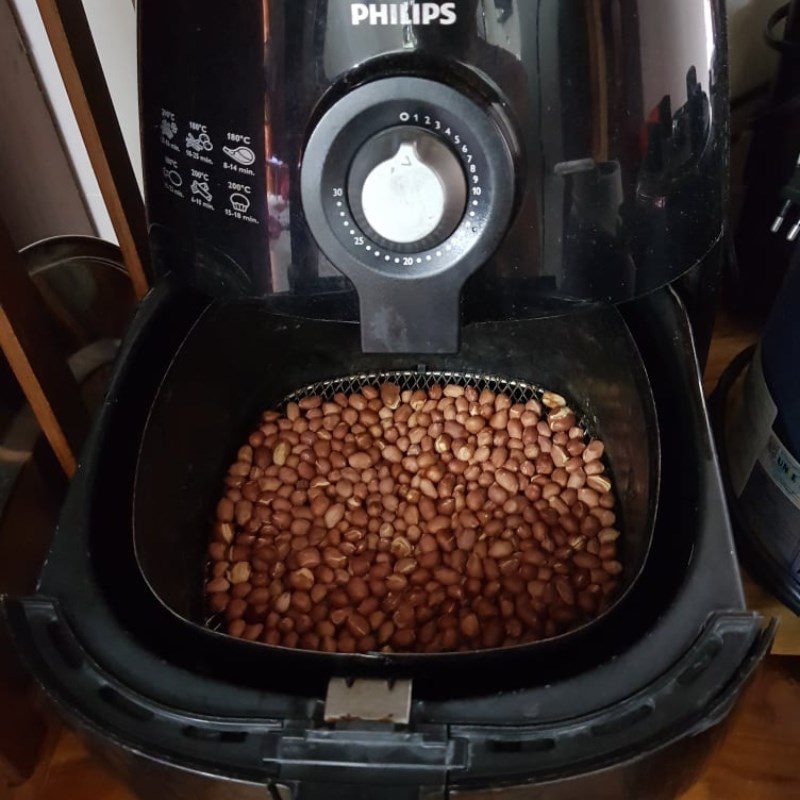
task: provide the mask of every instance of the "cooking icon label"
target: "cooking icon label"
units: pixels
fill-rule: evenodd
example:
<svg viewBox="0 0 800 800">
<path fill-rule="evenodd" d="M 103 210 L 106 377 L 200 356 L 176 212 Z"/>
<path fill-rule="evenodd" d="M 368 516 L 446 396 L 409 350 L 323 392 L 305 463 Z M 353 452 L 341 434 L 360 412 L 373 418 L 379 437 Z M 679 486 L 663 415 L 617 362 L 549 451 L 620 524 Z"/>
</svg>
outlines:
<svg viewBox="0 0 800 800">
<path fill-rule="evenodd" d="M 230 207 L 225 209 L 226 216 L 242 221 L 254 224 L 258 224 L 258 220 L 249 213 L 252 205 L 252 187 L 236 182 L 231 181 L 227 183 L 230 192 L 229 199 L 229 203 Z"/>
<path fill-rule="evenodd" d="M 223 167 L 227 170 L 250 176 L 254 176 L 254 171 L 250 168 L 256 163 L 256 154 L 252 147 L 252 142 L 251 137 L 241 134 L 229 132 L 227 136 L 228 143 L 223 148 L 223 152 L 226 157 Z"/>
<path fill-rule="evenodd" d="M 251 203 L 250 198 L 246 195 L 239 193 L 235 193 L 230 196 L 230 202 L 233 209 L 238 212 L 245 213 L 249 210 Z"/>
<path fill-rule="evenodd" d="M 170 157 L 165 157 L 165 162 L 162 171 L 164 178 L 164 185 L 167 190 L 178 197 L 183 198 L 185 194 L 181 190 L 184 183 L 183 177 L 178 170 L 178 162 L 174 159 Z"/>
<path fill-rule="evenodd" d="M 198 170 L 192 170 L 192 181 L 190 186 L 191 192 L 191 202 L 209 210 L 215 210 L 212 204 L 213 196 L 210 187 L 210 178 L 208 174 Z"/>
<path fill-rule="evenodd" d="M 171 185 L 176 188 L 180 188 L 183 182 L 182 178 L 176 170 L 165 167 L 164 170 L 164 174 L 166 178 Z"/>
<path fill-rule="evenodd" d="M 250 166 L 255 162 L 256 158 L 255 153 L 249 147 L 241 146 L 235 149 L 225 146 L 222 151 L 230 158 L 237 163 L 243 166 Z"/>
<path fill-rule="evenodd" d="M 210 165 L 214 163 L 207 154 L 213 152 L 214 146 L 207 128 L 205 125 L 195 122 L 189 122 L 189 129 L 185 141 L 186 155 L 189 157 Z"/>
<path fill-rule="evenodd" d="M 204 199 L 207 203 L 211 203 L 212 197 L 209 185 L 207 181 L 202 182 L 196 179 L 191 184 L 192 193 L 198 195 Z"/>
<path fill-rule="evenodd" d="M 167 148 L 176 152 L 180 152 L 179 145 L 174 141 L 179 131 L 175 114 L 167 109 L 162 109 L 160 129 L 160 136 L 162 145 Z"/>
</svg>

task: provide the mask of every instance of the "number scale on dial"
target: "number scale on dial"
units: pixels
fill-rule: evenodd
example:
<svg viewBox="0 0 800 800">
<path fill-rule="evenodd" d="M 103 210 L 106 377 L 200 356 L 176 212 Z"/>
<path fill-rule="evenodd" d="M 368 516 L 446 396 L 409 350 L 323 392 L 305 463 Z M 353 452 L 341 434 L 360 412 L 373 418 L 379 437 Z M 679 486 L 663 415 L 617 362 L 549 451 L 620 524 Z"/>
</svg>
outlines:
<svg viewBox="0 0 800 800">
<path fill-rule="evenodd" d="M 470 233 L 475 234 L 479 233 L 479 228 L 473 226 L 485 197 L 475 157 L 462 136 L 440 120 L 427 114 L 415 112 L 400 112 L 399 121 L 404 124 L 418 124 L 436 132 L 449 140 L 454 150 L 459 156 L 471 184 L 469 188 L 470 196 L 462 225 L 451 235 L 450 240 Z M 348 228 L 354 246 L 395 265 L 409 267 L 442 258 L 452 251 L 453 247 L 450 241 L 432 251 L 413 256 L 391 255 L 383 252 L 350 220 L 345 211 L 339 211 L 344 227 Z M 337 208 L 341 209 L 345 206 L 341 199 L 345 197 L 345 188 L 337 186 L 332 189 L 332 195 L 336 202 Z"/>
</svg>

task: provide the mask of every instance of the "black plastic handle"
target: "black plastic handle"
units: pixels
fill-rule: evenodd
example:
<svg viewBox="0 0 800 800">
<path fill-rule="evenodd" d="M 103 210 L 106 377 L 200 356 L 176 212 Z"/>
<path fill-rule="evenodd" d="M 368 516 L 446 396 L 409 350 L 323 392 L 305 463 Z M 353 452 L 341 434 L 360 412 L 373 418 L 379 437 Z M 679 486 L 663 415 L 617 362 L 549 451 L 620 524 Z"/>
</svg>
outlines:
<svg viewBox="0 0 800 800">
<path fill-rule="evenodd" d="M 361 314 L 362 344 L 364 351 L 377 353 L 396 352 L 427 354 L 437 352 L 452 353 L 458 351 L 460 338 L 460 279 L 452 274 L 444 273 L 423 283 L 385 277 L 378 280 L 364 279 L 358 283 Z"/>
<path fill-rule="evenodd" d="M 415 730 L 397 729 L 386 726 L 362 726 L 338 728 L 300 728 L 294 731 L 288 724 L 283 729 L 265 737 L 263 763 L 271 770 L 278 771 L 282 779 L 331 787 L 325 782 L 331 773 L 331 766 L 336 764 L 337 780 L 335 786 L 370 785 L 381 787 L 400 787 L 417 789 L 422 785 L 444 785 L 450 777 L 466 771 L 469 761 L 469 746 L 465 739 L 449 737 L 446 726 L 421 726 Z"/>
</svg>

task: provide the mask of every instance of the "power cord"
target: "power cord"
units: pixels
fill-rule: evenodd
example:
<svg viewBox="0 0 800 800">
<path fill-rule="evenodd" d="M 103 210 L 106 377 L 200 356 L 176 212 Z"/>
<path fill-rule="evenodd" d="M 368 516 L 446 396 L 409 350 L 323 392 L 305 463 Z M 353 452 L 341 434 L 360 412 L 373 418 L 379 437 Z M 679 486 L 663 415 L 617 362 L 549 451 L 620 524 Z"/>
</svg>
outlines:
<svg viewBox="0 0 800 800">
<path fill-rule="evenodd" d="M 796 208 L 800 208 L 800 155 L 798 155 L 793 175 L 782 191 L 781 196 L 784 202 L 780 212 L 773 223 L 771 230 L 776 234 L 781 230 L 787 218 Z M 787 241 L 795 242 L 800 234 L 800 214 L 798 218 L 789 230 L 787 237 Z"/>
</svg>

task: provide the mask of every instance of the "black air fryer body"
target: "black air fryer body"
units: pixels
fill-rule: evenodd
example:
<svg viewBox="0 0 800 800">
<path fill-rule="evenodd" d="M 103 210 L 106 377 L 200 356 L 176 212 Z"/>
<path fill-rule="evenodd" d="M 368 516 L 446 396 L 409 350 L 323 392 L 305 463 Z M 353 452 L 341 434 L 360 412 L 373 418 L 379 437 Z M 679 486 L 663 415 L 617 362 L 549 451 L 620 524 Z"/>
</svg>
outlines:
<svg viewBox="0 0 800 800">
<path fill-rule="evenodd" d="M 497 789 L 512 797 L 669 798 L 685 785 L 772 638 L 759 616 L 746 612 L 700 384 L 696 338 L 705 339 L 710 318 L 708 303 L 723 252 L 727 134 L 724 23 L 718 0 L 373 2 L 336 0 L 140 0 L 142 123 L 151 239 L 158 280 L 132 326 L 34 598 L 6 600 L 3 609 L 21 651 L 53 700 L 144 797 L 482 797 Z M 197 625 L 204 541 L 224 468 L 259 411 L 301 386 L 348 375 L 418 369 L 488 375 L 549 385 L 572 398 L 607 441 L 629 529 L 627 592 L 606 616 L 574 635 L 505 651 L 410 658 L 309 654 L 229 639 Z M 395 198 L 382 167 L 390 161 L 413 177 Z"/>
</svg>

